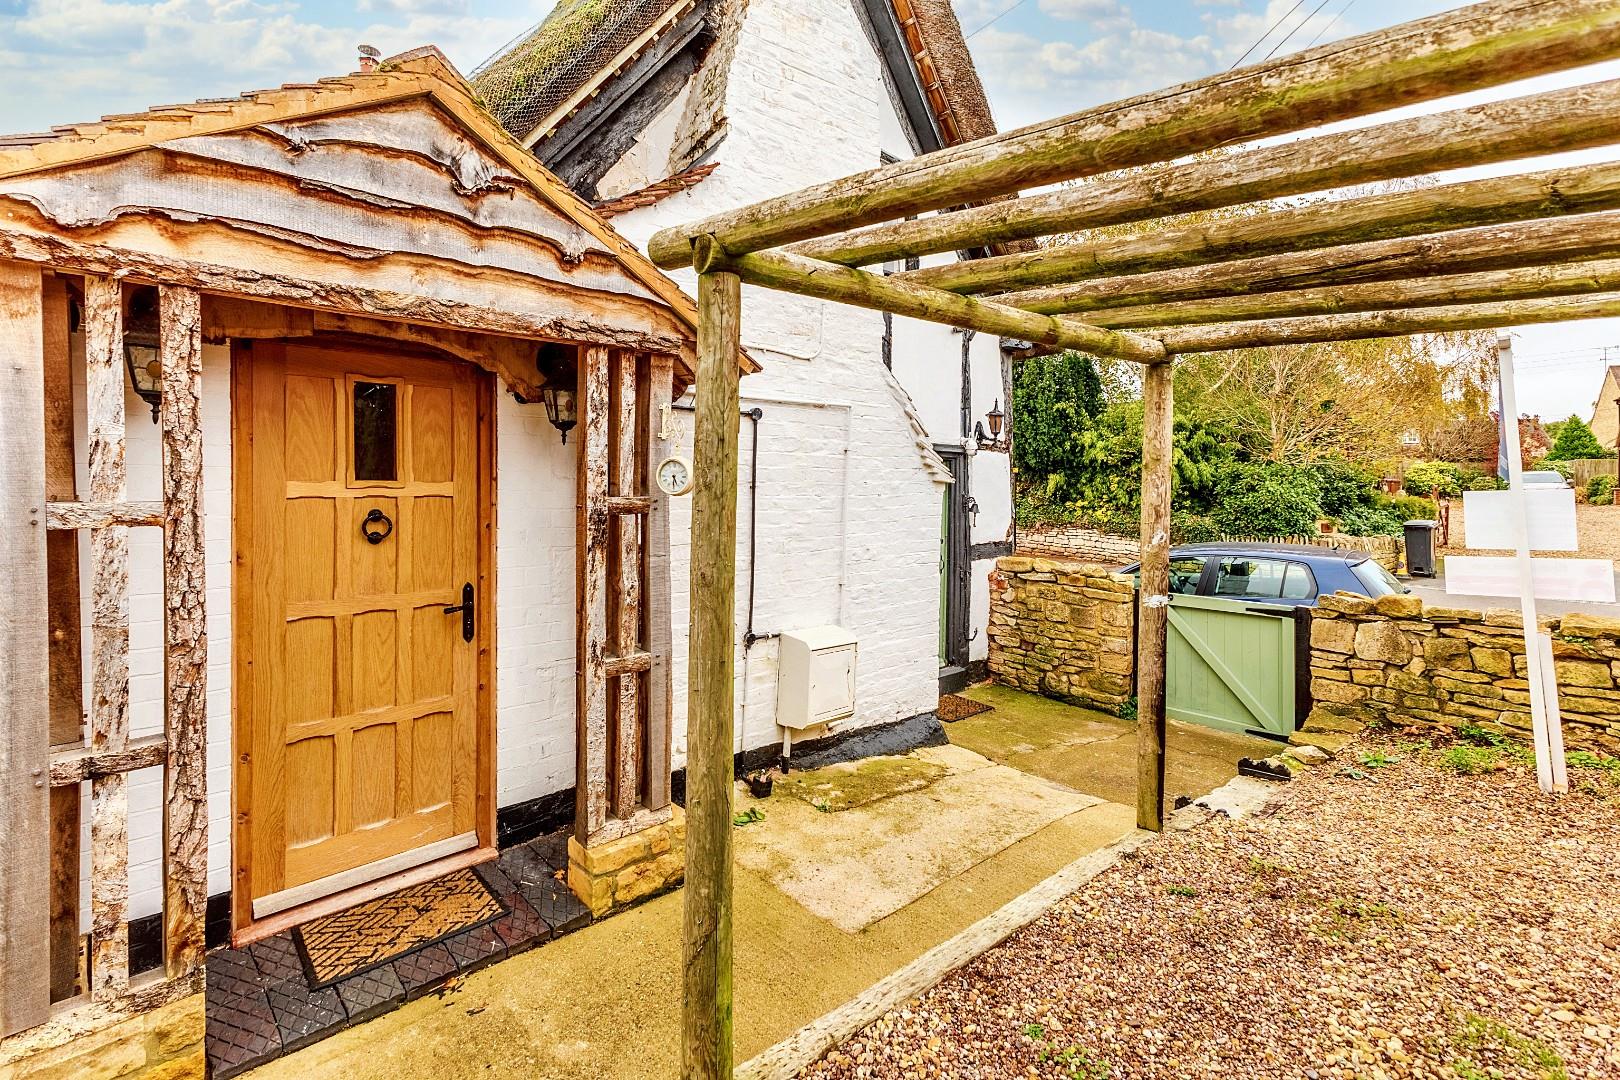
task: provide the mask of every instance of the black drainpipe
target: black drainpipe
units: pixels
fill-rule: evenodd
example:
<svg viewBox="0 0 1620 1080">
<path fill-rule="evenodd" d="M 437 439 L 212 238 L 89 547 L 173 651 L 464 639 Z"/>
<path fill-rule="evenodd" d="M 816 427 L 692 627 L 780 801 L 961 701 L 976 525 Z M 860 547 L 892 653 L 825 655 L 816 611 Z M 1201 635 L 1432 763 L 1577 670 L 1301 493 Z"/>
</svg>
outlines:
<svg viewBox="0 0 1620 1080">
<path fill-rule="evenodd" d="M 756 633 L 754 627 L 756 581 L 755 569 L 757 545 L 757 507 L 759 423 L 763 416 L 763 410 L 757 406 L 740 410 L 740 415 L 752 422 L 752 437 L 750 457 L 749 495 L 748 560 L 749 573 L 748 584 L 747 625 L 743 641 L 745 653 L 757 642 L 780 637 L 780 632 Z M 674 407 L 683 411 L 695 412 L 695 404 L 677 403 Z"/>
</svg>

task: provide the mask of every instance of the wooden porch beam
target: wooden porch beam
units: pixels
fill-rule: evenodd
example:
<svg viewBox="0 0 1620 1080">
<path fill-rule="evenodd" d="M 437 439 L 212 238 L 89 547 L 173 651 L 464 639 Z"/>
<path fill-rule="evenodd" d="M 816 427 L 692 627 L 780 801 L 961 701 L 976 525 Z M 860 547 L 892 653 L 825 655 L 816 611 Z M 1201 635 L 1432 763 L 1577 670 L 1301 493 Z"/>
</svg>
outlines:
<svg viewBox="0 0 1620 1080">
<path fill-rule="evenodd" d="M 90 502 L 121 503 L 126 497 L 124 375 L 121 280 L 91 274 L 85 278 L 84 317 Z M 116 753 L 127 749 L 129 693 L 128 664 L 128 532 L 121 528 L 102 528 L 91 532 L 91 687 L 89 745 L 94 751 Z M 128 807 L 126 774 L 113 773 L 91 781 L 91 929 L 89 988 L 93 1001 L 108 1001 L 123 995 L 128 985 Z"/>
<path fill-rule="evenodd" d="M 175 979 L 203 965 L 207 896 L 207 655 L 205 558 L 202 496 L 203 434 L 201 423 L 202 325 L 200 294 L 192 288 L 164 285 L 159 288 L 160 319 L 162 479 L 164 516 L 165 764 L 164 861 L 165 962 L 168 976 Z"/>
<path fill-rule="evenodd" d="M 178 283 L 208 294 L 235 296 L 344 315 L 385 320 L 455 331 L 471 331 L 525 338 L 661 350 L 680 356 L 684 344 L 677 336 L 626 330 L 597 324 L 565 314 L 568 304 L 559 302 L 557 315 L 534 312 L 517 312 L 404 293 L 331 283 L 222 265 L 162 257 L 135 250 L 95 245 L 0 226 L 0 258 L 37 263 L 88 275 L 120 273 L 131 283 Z"/>
<path fill-rule="evenodd" d="M 1172 486 L 1173 370 L 1170 362 L 1147 366 L 1143 378 L 1143 419 L 1137 645 L 1138 772 L 1137 795 L 1137 827 L 1157 832 L 1163 829 L 1166 720 L 1166 686 L 1171 498 Z"/>
<path fill-rule="evenodd" d="M 154 735 L 130 740 L 122 750 L 104 751 L 81 747 L 54 753 L 50 760 L 50 783 L 53 788 L 74 785 L 104 777 L 164 765 L 167 754 L 167 738 L 163 735 Z"/>
<path fill-rule="evenodd" d="M 653 504 L 653 499 L 646 496 L 609 496 L 607 500 L 607 508 L 610 513 L 616 515 L 645 515 L 651 512 Z"/>
<path fill-rule="evenodd" d="M 860 265 L 1193 212 L 1560 151 L 1607 145 L 1620 138 L 1620 81 L 1610 81 L 1484 104 L 1351 131 L 1322 135 L 1255 149 L 1216 152 L 1188 162 L 1097 177 L 1051 192 L 887 224 L 796 244 L 789 250 L 831 262 Z"/>
<path fill-rule="evenodd" d="M 733 1072 L 732 959 L 732 830 L 734 726 L 736 518 L 739 429 L 739 372 L 736 363 L 741 313 L 740 278 L 729 272 L 703 272 L 698 281 L 698 368 L 694 442 L 695 484 L 692 511 L 690 657 L 688 667 L 688 720 L 686 882 L 683 892 L 683 950 L 682 1077 L 686 1080 L 730 1080 Z"/>
<path fill-rule="evenodd" d="M 52 530 L 98 529 L 133 526 L 161 526 L 163 522 L 163 504 L 159 502 L 137 502 L 95 503 L 66 501 L 48 503 L 47 508 L 47 527 Z"/>
<path fill-rule="evenodd" d="M 642 652 L 641 523 L 636 515 L 615 514 L 604 498 L 604 509 L 609 512 L 614 584 L 611 634 L 615 656 L 621 663 L 635 656 L 647 656 L 647 664 L 638 670 L 623 669 L 609 675 L 604 664 L 604 677 L 616 678 L 611 706 L 613 721 L 613 813 L 622 819 L 633 813 L 639 803 L 641 787 L 641 696 L 640 673 L 650 666 L 650 656 Z M 636 352 L 615 349 L 610 358 L 610 456 L 612 461 L 610 490 L 619 497 L 638 497 L 642 487 L 640 462 L 642 446 L 638 437 L 637 396 L 638 369 Z"/>
<path fill-rule="evenodd" d="M 1253 216 L 1159 231 L 1143 236 L 1040 248 L 1036 251 L 952 263 L 894 275 L 899 279 L 968 294 L 993 293 L 1100 277 L 1133 274 L 1290 252 L 1620 208 L 1620 163 L 1609 162 L 1264 211 Z"/>
<path fill-rule="evenodd" d="M 584 845 L 608 820 L 610 805 L 607 678 L 604 665 L 607 652 L 607 563 L 610 517 L 606 507 L 609 479 L 609 349 L 590 345 L 580 351 L 577 399 L 581 436 L 578 440 L 577 478 L 578 490 L 577 692 L 576 753 L 577 760 L 575 834 Z"/>
<path fill-rule="evenodd" d="M 1522 299 L 1579 295 L 1620 290 L 1620 258 L 1587 262 L 1383 282 L 1323 287 L 1237 297 L 1223 297 L 1112 309 L 1088 315 L 1104 326 L 1129 328 L 1178 327 L 1247 320 L 1483 303 Z"/>
<path fill-rule="evenodd" d="M 1620 53 L 1620 9 L 1607 0 L 1490 0 L 1304 52 L 968 143 L 827 183 L 655 234 L 648 249 L 653 261 L 667 269 L 693 264 L 695 239 L 708 236 L 718 248 L 734 256 L 869 224 L 1018 192 L 1023 189 L 1174 158 L 1235 142 L 1260 138 L 1603 60 Z"/>
<path fill-rule="evenodd" d="M 674 357 L 655 353 L 648 357 L 640 394 L 649 509 L 643 527 L 644 594 L 643 615 L 645 622 L 644 639 L 650 660 L 646 683 L 646 718 L 643 804 L 650 810 L 660 810 L 671 804 L 672 734 L 672 652 L 669 498 L 656 485 L 653 472 L 671 450 L 667 419 L 673 391 Z"/>
<path fill-rule="evenodd" d="M 1164 355 L 1152 339 L 1136 334 L 1102 330 L 1077 320 L 1056 318 L 996 302 L 977 299 L 852 268 L 826 263 L 782 251 L 771 251 L 733 257 L 717 256 L 706 263 L 710 272 L 722 270 L 755 285 L 999 335 L 1135 361 L 1152 362 Z"/>
<path fill-rule="evenodd" d="M 1180 354 L 1292 344 L 1398 336 L 1620 316 L 1620 292 L 1581 297 L 1537 299 L 1352 314 L 1273 319 L 1169 329 L 1155 333 L 1171 353 Z"/>
<path fill-rule="evenodd" d="M 84 739 L 82 623 L 78 535 L 53 531 L 46 539 L 49 598 L 50 711 L 49 738 L 52 746 L 77 745 Z M 43 277 L 43 317 L 46 475 L 47 529 L 56 529 L 55 499 L 71 503 L 78 498 L 72 357 L 69 341 L 71 314 L 67 280 L 54 274 Z M 51 796 L 50 978 L 52 1002 L 76 996 L 83 954 L 80 913 L 81 889 L 81 791 L 53 789 Z"/>
<path fill-rule="evenodd" d="M 1266 256 L 1203 266 L 1187 267 L 1003 294 L 998 299 L 1041 313 L 1075 312 L 1367 282 L 1383 282 L 1620 257 L 1620 211 L 1604 211 L 1565 219 L 1545 219 Z"/>
<path fill-rule="evenodd" d="M 0 617 L 0 830 L 0 982 L 0 1037 L 35 1026 L 49 1018 L 51 996 L 51 799 L 47 781 L 50 702 L 47 555 L 44 509 L 46 489 L 43 312 L 43 278 L 39 268 L 0 262 L 0 397 L 9 415 L 0 429 L 0 575 L 6 583 L 7 601 Z"/>
</svg>

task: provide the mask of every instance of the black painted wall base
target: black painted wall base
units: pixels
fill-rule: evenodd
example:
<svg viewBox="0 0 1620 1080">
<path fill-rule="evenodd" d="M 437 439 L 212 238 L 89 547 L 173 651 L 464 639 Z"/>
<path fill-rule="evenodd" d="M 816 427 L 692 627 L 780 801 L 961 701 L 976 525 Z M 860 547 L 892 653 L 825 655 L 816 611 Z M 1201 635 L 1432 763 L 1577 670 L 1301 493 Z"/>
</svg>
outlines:
<svg viewBox="0 0 1620 1080">
<path fill-rule="evenodd" d="M 897 721 L 835 734 L 795 744 L 791 765 L 797 769 L 813 769 L 872 756 L 901 754 L 920 747 L 945 744 L 947 739 L 937 715 L 931 711 Z M 544 836 L 573 822 L 576 790 L 572 787 L 500 808 L 497 812 L 497 847 L 504 849 Z M 129 921 L 131 975 L 161 967 L 163 954 L 161 914 L 152 914 Z M 231 895 L 229 891 L 209 896 L 206 921 L 206 946 L 212 949 L 229 943 L 231 926 Z M 734 758 L 734 775 L 740 779 L 749 772 L 780 764 L 780 745 L 770 744 L 739 752 Z M 686 779 L 684 768 L 672 773 L 673 802 L 684 807 Z"/>
</svg>

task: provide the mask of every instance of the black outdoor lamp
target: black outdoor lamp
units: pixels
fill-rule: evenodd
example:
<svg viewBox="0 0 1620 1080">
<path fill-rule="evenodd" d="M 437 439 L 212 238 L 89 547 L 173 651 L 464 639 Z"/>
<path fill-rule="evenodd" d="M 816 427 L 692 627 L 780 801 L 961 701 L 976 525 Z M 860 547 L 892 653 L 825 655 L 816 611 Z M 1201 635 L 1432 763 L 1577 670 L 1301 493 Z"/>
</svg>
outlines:
<svg viewBox="0 0 1620 1080">
<path fill-rule="evenodd" d="M 992 409 L 987 413 L 985 418 L 989 425 L 989 438 L 985 434 L 984 423 L 980 422 L 975 424 L 975 431 L 976 439 L 981 448 L 994 448 L 999 446 L 999 439 L 1004 426 L 1005 414 L 997 399 Z"/>
<path fill-rule="evenodd" d="M 573 347 L 557 343 L 544 343 L 537 349 L 536 366 L 543 379 L 542 398 L 549 420 L 559 431 L 565 445 L 568 433 L 577 423 L 577 350 Z"/>
<path fill-rule="evenodd" d="M 137 290 L 130 298 L 129 314 L 123 330 L 123 349 L 131 384 L 137 395 L 151 407 L 153 423 L 159 423 L 159 410 L 162 397 L 162 374 L 159 344 L 160 339 L 157 315 L 155 291 Z"/>
</svg>

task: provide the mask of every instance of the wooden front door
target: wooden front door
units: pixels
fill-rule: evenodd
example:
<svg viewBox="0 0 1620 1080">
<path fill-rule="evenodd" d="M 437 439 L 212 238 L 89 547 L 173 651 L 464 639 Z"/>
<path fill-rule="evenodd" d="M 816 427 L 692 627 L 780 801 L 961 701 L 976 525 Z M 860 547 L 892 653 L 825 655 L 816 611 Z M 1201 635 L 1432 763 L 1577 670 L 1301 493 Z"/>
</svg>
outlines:
<svg viewBox="0 0 1620 1080">
<path fill-rule="evenodd" d="M 464 365 L 414 357 L 267 342 L 237 357 L 238 478 L 237 596 L 247 604 L 238 702 L 246 721 L 239 724 L 238 813 L 245 811 L 246 852 L 238 851 L 238 886 L 246 875 L 254 919 L 477 845 L 479 793 L 479 638 L 489 597 L 480 595 L 480 485 L 479 377 Z"/>
</svg>

